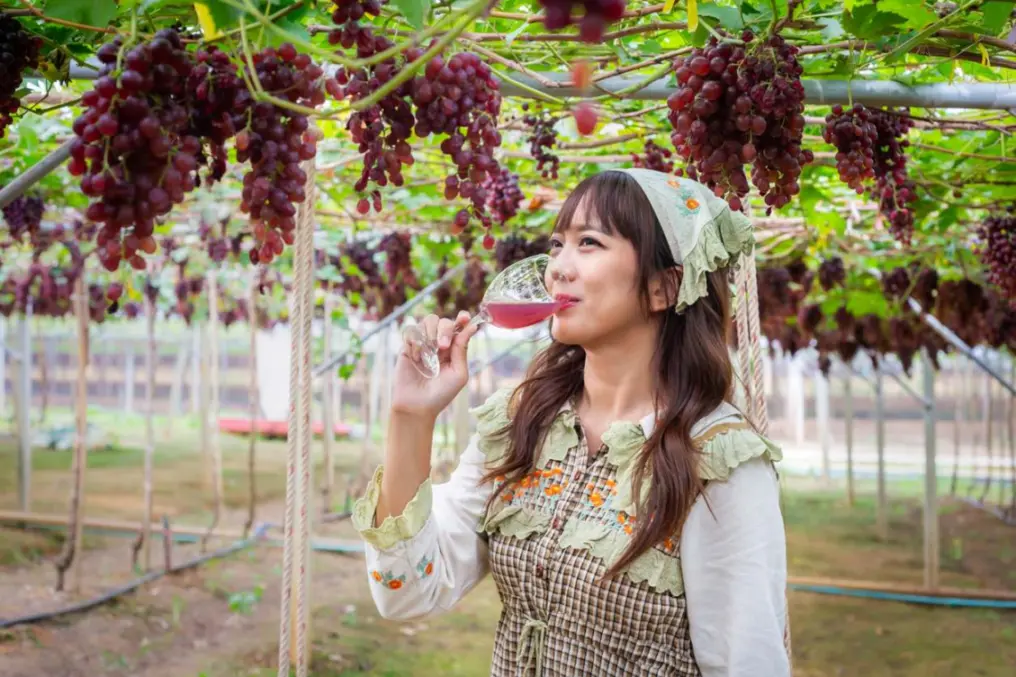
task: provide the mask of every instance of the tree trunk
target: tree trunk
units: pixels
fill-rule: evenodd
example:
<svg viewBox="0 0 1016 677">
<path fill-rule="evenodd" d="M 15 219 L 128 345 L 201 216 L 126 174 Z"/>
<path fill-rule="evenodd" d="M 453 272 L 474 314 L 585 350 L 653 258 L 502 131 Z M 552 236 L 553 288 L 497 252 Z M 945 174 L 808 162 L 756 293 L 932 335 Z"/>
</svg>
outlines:
<svg viewBox="0 0 1016 677">
<path fill-rule="evenodd" d="M 256 306 L 259 293 L 255 274 L 252 278 L 250 286 L 249 313 L 249 332 L 250 336 L 249 357 L 249 416 L 251 425 L 248 454 L 248 472 L 249 490 L 248 515 L 244 527 L 244 538 L 247 538 L 252 527 L 255 517 L 257 495 L 256 490 L 256 447 L 258 436 L 257 421 L 259 417 L 260 399 L 258 380 L 257 337 L 258 332 Z"/>
<path fill-rule="evenodd" d="M 210 387 L 209 405 L 203 415 L 206 433 L 210 443 L 210 451 L 213 475 L 212 479 L 214 503 L 212 522 L 201 543 L 202 553 L 206 550 L 208 540 L 220 521 L 224 500 L 222 458 L 218 432 L 219 410 L 219 379 L 218 298 L 217 281 L 214 270 L 208 272 L 207 282 L 209 310 L 208 327 L 209 331 L 208 342 L 209 347 Z"/>
<path fill-rule="evenodd" d="M 156 377 L 157 349 L 155 334 L 156 306 L 146 298 L 147 342 L 146 373 L 146 404 L 145 408 L 146 440 L 144 462 L 143 495 L 143 518 L 139 537 L 134 545 L 133 554 L 134 564 L 136 568 L 138 552 L 143 548 L 143 562 L 145 571 L 151 570 L 151 526 L 153 514 L 153 470 L 155 445 L 154 418 L 154 394 Z"/>
</svg>

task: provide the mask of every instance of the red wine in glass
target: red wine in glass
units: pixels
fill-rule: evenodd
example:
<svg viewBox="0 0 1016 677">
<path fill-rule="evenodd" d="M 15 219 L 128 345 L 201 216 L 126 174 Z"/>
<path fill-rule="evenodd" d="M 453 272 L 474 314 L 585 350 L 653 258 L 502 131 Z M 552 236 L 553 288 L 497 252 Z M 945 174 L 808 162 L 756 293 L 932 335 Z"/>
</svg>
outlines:
<svg viewBox="0 0 1016 677">
<path fill-rule="evenodd" d="M 552 298 L 545 285 L 544 277 L 550 257 L 544 253 L 519 261 L 507 267 L 497 275 L 488 287 L 480 306 L 480 312 L 470 320 L 470 324 L 490 323 L 505 329 L 518 329 L 534 325 L 547 319 L 556 312 L 572 305 L 572 301 L 558 301 Z M 437 347 L 423 332 L 417 324 L 403 327 L 403 340 L 419 347 L 420 360 L 412 362 L 421 374 L 428 378 L 437 377 L 440 368 Z"/>
<path fill-rule="evenodd" d="M 571 305 L 571 302 L 561 301 L 492 301 L 485 304 L 485 309 L 490 318 L 490 323 L 498 327 L 506 329 L 520 329 L 537 324 L 547 319 L 559 310 Z"/>
</svg>

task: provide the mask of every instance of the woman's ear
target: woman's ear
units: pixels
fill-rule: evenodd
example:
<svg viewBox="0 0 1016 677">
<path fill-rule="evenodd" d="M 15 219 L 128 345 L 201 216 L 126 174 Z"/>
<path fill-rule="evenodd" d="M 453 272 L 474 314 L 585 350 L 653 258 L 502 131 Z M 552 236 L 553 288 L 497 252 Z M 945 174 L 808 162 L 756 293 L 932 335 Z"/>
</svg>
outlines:
<svg viewBox="0 0 1016 677">
<path fill-rule="evenodd" d="M 659 312 L 676 305 L 684 268 L 680 266 L 675 266 L 654 275 L 649 285 L 650 297 L 650 311 Z"/>
</svg>

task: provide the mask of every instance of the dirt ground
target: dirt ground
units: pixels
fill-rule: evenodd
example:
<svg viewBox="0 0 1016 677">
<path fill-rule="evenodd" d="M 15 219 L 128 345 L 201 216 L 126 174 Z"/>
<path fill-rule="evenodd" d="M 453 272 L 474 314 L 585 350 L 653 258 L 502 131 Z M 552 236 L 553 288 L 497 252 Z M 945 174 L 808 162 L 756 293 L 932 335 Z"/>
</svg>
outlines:
<svg viewBox="0 0 1016 677">
<path fill-rule="evenodd" d="M 183 574 L 161 578 L 109 604 L 81 613 L 0 631 L 0 676 L 11 677 L 267 677 L 276 675 L 282 548 L 264 543 Z M 791 591 L 790 597 L 796 677 L 1010 677 L 1016 673 L 1016 611 L 935 607 Z M 317 553 L 312 560 L 312 677 L 486 675 L 500 603 L 493 584 L 488 579 L 452 612 L 411 624 L 380 620 L 371 602 L 360 555 Z M 842 486 L 827 488 L 809 479 L 787 478 L 784 504 L 791 574 L 920 584 L 922 574 L 920 505 L 915 484 L 891 484 L 890 541 L 875 539 L 873 485 L 861 481 L 856 506 L 847 507 Z M 53 555 L 61 549 L 60 531 L 0 528 L 0 620 L 55 607 L 102 592 L 131 579 L 129 538 L 91 533 L 86 540 L 81 593 L 54 593 Z M 942 585 L 1016 590 L 1016 529 L 962 502 L 943 499 L 941 523 Z M 208 524 L 208 498 L 202 481 L 201 462 L 184 430 L 173 445 L 162 444 L 157 458 L 156 503 L 179 524 Z M 134 519 L 140 508 L 138 458 L 130 449 L 95 454 L 88 478 L 87 515 Z M 32 492 L 39 511 L 65 513 L 69 456 L 39 453 Z M 284 452 L 281 443 L 263 443 L 259 454 L 260 520 L 281 521 Z M 227 496 L 224 526 L 240 526 L 246 500 L 245 441 L 224 437 Z M 0 508 L 12 509 L 13 449 L 0 444 Z M 347 522 L 323 526 L 317 534 L 334 539 L 356 538 Z M 340 477 L 354 465 L 359 445 L 346 445 L 339 456 Z M 199 553 L 197 544 L 174 545 L 174 563 Z M 154 542 L 153 562 L 162 563 L 161 544 Z"/>
</svg>

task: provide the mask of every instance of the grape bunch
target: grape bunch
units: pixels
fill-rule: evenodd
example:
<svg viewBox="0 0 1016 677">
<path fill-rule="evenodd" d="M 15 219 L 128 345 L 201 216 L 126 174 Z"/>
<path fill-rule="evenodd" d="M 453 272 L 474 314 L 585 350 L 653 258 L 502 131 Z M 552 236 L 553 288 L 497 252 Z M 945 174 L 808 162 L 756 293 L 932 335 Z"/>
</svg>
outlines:
<svg viewBox="0 0 1016 677">
<path fill-rule="evenodd" d="M 922 308 L 930 311 L 934 306 L 936 293 L 939 281 L 939 277 L 937 271 L 932 268 L 922 268 L 917 271 L 911 295 L 921 306 Z"/>
<path fill-rule="evenodd" d="M 934 315 L 969 345 L 976 345 L 982 342 L 985 335 L 985 314 L 989 306 L 989 296 L 984 288 L 976 282 L 967 278 L 957 280 L 947 280 L 939 283 L 934 313 Z"/>
<path fill-rule="evenodd" d="M 250 252 L 251 263 L 269 263 L 294 241 L 296 204 L 305 201 L 305 184 L 307 177 L 299 163 L 315 158 L 320 131 L 312 129 L 306 115 L 266 101 L 260 101 L 252 105 L 249 127 L 239 130 L 235 139 L 238 162 L 250 161 L 251 167 L 243 177 L 241 211 L 251 214 L 255 243 Z M 253 57 L 254 75 L 267 93 L 298 106 L 313 108 L 323 103 L 325 95 L 318 83 L 324 71 L 305 54 L 298 53 L 290 43 L 284 43 L 277 49 L 267 47 Z"/>
<path fill-rule="evenodd" d="M 42 39 L 27 32 L 16 19 L 0 11 L 0 138 L 4 137 L 5 133 L 20 105 L 20 101 L 16 94 L 22 85 L 22 75 L 25 70 L 38 68 L 39 50 L 42 44 Z"/>
<path fill-rule="evenodd" d="M 632 154 L 634 166 L 667 173 L 671 173 L 674 168 L 674 163 L 671 159 L 673 152 L 658 145 L 653 140 L 647 140 L 642 155 L 634 153 Z"/>
<path fill-rule="evenodd" d="M 989 283 L 997 287 L 1005 298 L 1016 304 L 1016 216 L 1010 207 L 1009 211 L 990 214 L 976 230 L 977 241 L 975 251 L 988 270 L 986 276 Z"/>
<path fill-rule="evenodd" d="M 26 196 L 22 195 L 14 199 L 3 208 L 3 215 L 9 230 L 10 237 L 19 243 L 23 242 L 25 234 L 34 239 L 38 233 L 44 211 L 44 203 L 42 199 L 36 196 Z"/>
<path fill-rule="evenodd" d="M 879 110 L 872 112 L 871 119 L 878 132 L 878 139 L 874 157 L 875 186 L 871 190 L 872 197 L 879 201 L 880 213 L 888 219 L 890 232 L 901 243 L 909 245 L 912 237 L 914 218 L 913 210 L 908 205 L 917 199 L 914 182 L 908 178 L 905 149 L 909 144 L 906 136 L 913 124 L 908 111 Z"/>
<path fill-rule="evenodd" d="M 204 244 L 209 257 L 214 263 L 222 263 L 232 253 L 231 240 L 227 235 L 226 228 L 229 219 L 227 217 L 215 225 L 207 223 L 203 221 L 199 224 L 198 233 L 200 241 Z"/>
<path fill-rule="evenodd" d="M 412 82 L 404 82 L 375 104 L 350 115 L 346 127 L 363 157 L 361 175 L 353 188 L 362 195 L 357 204 L 357 212 L 367 214 L 372 208 L 379 213 L 382 208 L 381 189 L 390 183 L 396 186 L 403 185 L 402 167 L 413 165 L 412 150 L 408 142 L 416 121 L 410 103 Z M 328 34 L 328 42 L 348 50 L 355 48 L 355 56 L 361 60 L 394 48 L 394 43 L 383 36 L 375 35 L 371 27 L 360 23 L 365 16 L 378 16 L 387 0 L 336 0 L 331 19 L 336 26 Z M 419 59 L 423 52 L 419 47 L 410 47 L 403 53 L 359 69 L 338 68 L 335 77 L 326 82 L 326 90 L 336 100 L 360 101 L 389 81 L 407 63 Z"/>
<path fill-rule="evenodd" d="M 155 217 L 164 215 L 195 187 L 201 140 L 189 133 L 190 120 L 186 82 L 194 63 L 176 31 L 165 28 L 150 41 L 131 48 L 121 55 L 123 44 L 119 37 L 101 47 L 96 54 L 102 64 L 94 88 L 81 96 L 85 112 L 72 123 L 76 138 L 71 148 L 70 174 L 81 177 L 81 191 L 93 199 L 85 213 L 88 220 L 102 224 L 96 239 L 101 263 L 110 271 L 116 270 L 123 259 L 136 269 L 144 269 L 146 264 L 138 252 L 155 253 L 156 243 L 152 236 Z M 114 78 L 121 56 L 123 69 Z"/>
<path fill-rule="evenodd" d="M 875 152 L 879 137 L 879 131 L 870 119 L 872 112 L 859 103 L 847 109 L 837 103 L 825 119 L 826 125 L 823 131 L 823 137 L 826 142 L 836 147 L 836 167 L 842 181 L 859 194 L 866 192 L 866 182 L 874 176 Z"/>
<path fill-rule="evenodd" d="M 842 285 L 846 279 L 846 272 L 843 260 L 837 256 L 823 261 L 820 265 L 818 271 L 818 277 L 821 287 L 827 292 L 835 287 Z"/>
<path fill-rule="evenodd" d="M 907 295 L 911 282 L 909 272 L 903 267 L 896 267 L 882 278 L 882 287 L 884 295 L 891 300 L 902 299 Z"/>
<path fill-rule="evenodd" d="M 541 172 L 542 178 L 546 179 L 551 178 L 557 180 L 560 161 L 557 155 L 550 152 L 557 144 L 557 133 L 555 127 L 557 119 L 540 110 L 539 114 L 533 113 L 528 113 L 529 107 L 527 102 L 522 107 L 527 114 L 523 117 L 523 122 L 529 129 L 527 139 L 530 149 L 530 154 L 537 163 L 537 171 Z"/>
<path fill-rule="evenodd" d="M 494 253 L 497 271 L 501 271 L 513 263 L 538 254 L 545 253 L 549 247 L 549 236 L 542 234 L 531 240 L 518 233 L 511 233 L 497 242 Z"/>
<path fill-rule="evenodd" d="M 519 185 L 519 176 L 505 168 L 501 168 L 496 176 L 488 176 L 482 184 L 487 196 L 487 204 L 494 221 L 502 225 L 517 214 L 519 208 L 525 197 Z M 484 246 L 488 249 L 493 247 L 493 240 L 488 232 L 484 240 Z"/>
<path fill-rule="evenodd" d="M 815 334 L 824 317 L 821 307 L 817 304 L 809 304 L 802 307 L 798 314 L 798 324 L 804 333 L 809 334 Z"/>
<path fill-rule="evenodd" d="M 598 43 L 602 41 L 606 27 L 622 18 L 627 4 L 626 0 L 580 0 L 576 2 L 569 0 L 540 0 L 540 4 L 544 9 L 543 22 L 546 29 L 552 31 L 560 30 L 577 22 L 581 40 L 588 43 Z M 580 6 L 585 10 L 580 19 L 572 15 L 572 10 Z"/>
<path fill-rule="evenodd" d="M 501 169 L 493 156 L 502 139 L 496 125 L 502 103 L 499 85 L 489 66 L 474 54 L 466 52 L 453 55 L 446 61 L 437 55 L 428 63 L 422 75 L 414 79 L 412 85 L 412 99 L 416 109 L 415 135 L 421 138 L 434 134 L 447 134 L 439 148 L 456 165 L 456 172 L 446 177 L 444 191 L 446 199 L 452 200 L 459 196 L 471 202 L 470 207 L 459 211 L 454 224 L 461 230 L 468 224 L 470 216 L 477 217 L 485 228 L 490 228 L 491 219 L 487 211 L 488 190 L 483 186 L 486 178 L 497 179 Z"/>
<path fill-rule="evenodd" d="M 914 356 L 921 347 L 921 333 L 917 319 L 910 313 L 903 316 L 893 318 L 889 320 L 888 345 L 891 351 L 897 355 L 906 374 L 910 375 Z"/>
<path fill-rule="evenodd" d="M 488 282 L 488 272 L 483 263 L 477 257 L 470 257 L 465 268 L 460 288 L 454 296 L 455 312 L 465 310 L 472 315 L 477 312 Z"/>
<path fill-rule="evenodd" d="M 711 38 L 704 48 L 696 48 L 688 56 L 675 59 L 674 66 L 678 89 L 668 100 L 669 119 L 673 128 L 671 139 L 686 167 L 678 172 L 711 187 L 718 197 L 725 198 L 732 209 L 741 210 L 750 187 L 743 166 L 752 164 L 751 180 L 767 205 L 767 214 L 786 205 L 800 190 L 799 178 L 803 166 L 813 161 L 813 152 L 801 148 L 805 123 L 803 97 L 804 91 L 799 79 L 803 69 L 796 59 L 797 47 L 787 44 L 778 34 L 756 43 L 752 31 L 742 33 L 743 46 L 736 46 Z"/>
<path fill-rule="evenodd" d="M 191 112 L 190 133 L 206 141 L 208 146 L 207 153 L 211 156 L 210 163 L 203 149 L 198 156 L 199 164 L 211 164 L 205 180 L 210 184 L 220 180 L 225 174 L 228 156 L 224 144 L 247 124 L 248 112 L 253 102 L 253 98 L 237 67 L 230 59 L 228 54 L 214 46 L 198 49 L 195 55 L 196 64 L 188 76 L 187 88 L 193 97 Z"/>
</svg>

